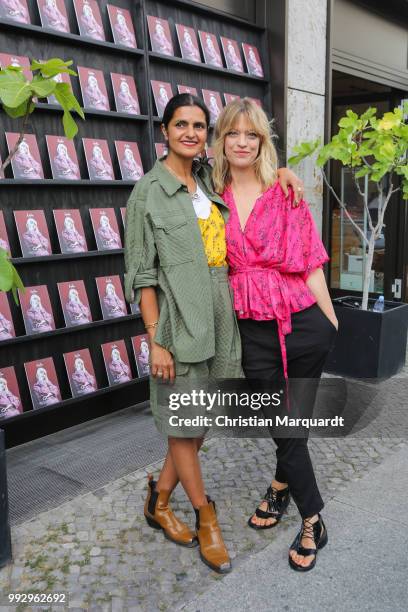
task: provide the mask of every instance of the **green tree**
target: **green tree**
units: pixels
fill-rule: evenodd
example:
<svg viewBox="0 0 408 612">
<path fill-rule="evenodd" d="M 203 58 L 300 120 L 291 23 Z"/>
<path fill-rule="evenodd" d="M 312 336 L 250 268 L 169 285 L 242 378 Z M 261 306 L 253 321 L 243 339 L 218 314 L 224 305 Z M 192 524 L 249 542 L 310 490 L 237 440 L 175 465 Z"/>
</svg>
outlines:
<svg viewBox="0 0 408 612">
<path fill-rule="evenodd" d="M 26 78 L 21 67 L 8 66 L 0 69 L 0 102 L 5 112 L 13 119 L 19 120 L 20 124 L 19 137 L 15 145 L 1 166 L 2 172 L 9 165 L 24 137 L 30 115 L 36 110 L 35 99 L 54 95 L 61 106 L 63 111 L 62 120 L 65 136 L 71 139 L 77 134 L 78 127 L 72 115 L 73 110 L 84 120 L 84 113 L 73 93 L 69 84 L 56 82 L 53 78 L 62 73 L 77 75 L 70 67 L 73 61 L 64 61 L 58 58 L 54 58 L 44 62 L 33 60 L 29 69 L 34 73 L 31 81 Z M 15 300 L 17 301 L 17 288 L 23 288 L 22 282 L 16 270 L 9 260 L 9 254 L 0 248 L 0 291 L 12 291 Z"/>
<path fill-rule="evenodd" d="M 363 290 L 362 309 L 367 311 L 370 277 L 372 268 L 375 242 L 380 236 L 384 227 L 384 219 L 387 208 L 393 194 L 401 190 L 404 200 L 408 200 L 408 166 L 407 161 L 408 139 L 408 102 L 403 107 L 399 107 L 390 112 L 385 113 L 381 118 L 377 117 L 377 109 L 370 107 L 360 116 L 351 110 L 347 110 L 346 115 L 338 122 L 339 130 L 326 145 L 322 146 L 320 139 L 313 142 L 302 142 L 294 147 L 293 155 L 288 160 L 290 165 L 296 165 L 306 158 L 317 153 L 317 165 L 320 169 L 325 183 L 339 205 L 343 209 L 353 228 L 361 240 L 363 247 L 367 252 L 365 267 L 363 271 Z M 347 203 L 342 200 L 328 180 L 325 167 L 330 160 L 336 160 L 351 170 L 356 190 L 363 201 L 368 221 L 369 234 L 368 237 L 353 218 L 348 209 Z M 379 204 L 377 220 L 374 222 L 360 181 L 365 177 L 377 185 Z M 401 186 L 395 186 L 399 176 Z"/>
</svg>

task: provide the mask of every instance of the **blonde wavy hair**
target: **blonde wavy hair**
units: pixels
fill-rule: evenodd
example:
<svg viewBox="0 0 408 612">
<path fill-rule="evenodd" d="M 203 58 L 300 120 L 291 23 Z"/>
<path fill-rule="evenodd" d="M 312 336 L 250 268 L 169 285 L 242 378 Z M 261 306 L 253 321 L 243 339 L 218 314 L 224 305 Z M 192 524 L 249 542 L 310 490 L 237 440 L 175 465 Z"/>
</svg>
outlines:
<svg viewBox="0 0 408 612">
<path fill-rule="evenodd" d="M 229 165 L 224 152 L 224 144 L 226 135 L 234 128 L 240 114 L 245 113 L 254 130 L 258 135 L 260 139 L 259 152 L 254 164 L 256 176 L 262 185 L 264 190 L 274 184 L 277 179 L 278 158 L 276 150 L 272 140 L 274 136 L 271 125 L 263 109 L 254 102 L 248 98 L 234 100 L 225 106 L 218 118 L 215 127 L 213 146 L 214 150 L 213 180 L 216 193 L 222 193 L 231 181 Z"/>
</svg>

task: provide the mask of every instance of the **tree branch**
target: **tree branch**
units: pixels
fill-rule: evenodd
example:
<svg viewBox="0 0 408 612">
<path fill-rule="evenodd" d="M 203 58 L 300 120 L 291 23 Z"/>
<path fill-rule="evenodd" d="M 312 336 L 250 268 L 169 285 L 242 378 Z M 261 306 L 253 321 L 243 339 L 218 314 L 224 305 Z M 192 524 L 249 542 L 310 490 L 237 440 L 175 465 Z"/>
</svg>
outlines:
<svg viewBox="0 0 408 612">
<path fill-rule="evenodd" d="M 32 103 L 32 97 L 27 103 L 27 109 L 23 119 L 22 125 L 19 137 L 15 145 L 1 166 L 1 170 L 3 173 L 5 169 L 10 163 L 17 151 L 19 146 L 24 139 L 25 131 L 27 127 L 28 119 L 30 115 L 30 107 Z"/>
<path fill-rule="evenodd" d="M 366 196 L 364 192 L 362 192 L 360 186 L 359 181 L 356 176 L 354 171 L 352 169 L 352 172 L 355 184 L 360 195 L 362 197 L 368 220 L 370 230 L 373 232 L 374 228 L 370 211 L 368 205 Z"/>
<path fill-rule="evenodd" d="M 339 197 L 333 188 L 330 184 L 322 167 L 321 169 L 322 175 L 325 183 L 327 187 L 341 207 L 344 211 L 347 217 L 354 228 L 360 236 L 364 244 L 368 246 L 369 242 L 365 234 L 357 224 L 351 216 L 346 206 Z"/>
<path fill-rule="evenodd" d="M 379 216 L 377 224 L 375 230 L 376 234 L 378 231 L 378 236 L 380 235 L 381 231 L 384 226 L 384 219 L 386 210 L 389 203 L 392 195 L 393 193 L 393 184 L 391 179 L 392 175 L 390 177 L 390 185 L 383 205 L 381 210 L 381 212 L 379 208 Z"/>
</svg>

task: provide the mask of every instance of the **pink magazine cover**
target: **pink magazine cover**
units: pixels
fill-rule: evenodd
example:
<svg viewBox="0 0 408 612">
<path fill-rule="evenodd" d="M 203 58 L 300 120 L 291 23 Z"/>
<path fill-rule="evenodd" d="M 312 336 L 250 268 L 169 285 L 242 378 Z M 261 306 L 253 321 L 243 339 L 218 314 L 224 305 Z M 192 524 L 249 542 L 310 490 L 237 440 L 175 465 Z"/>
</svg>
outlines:
<svg viewBox="0 0 408 612">
<path fill-rule="evenodd" d="M 11 252 L 10 247 L 9 241 L 5 224 L 3 211 L 1 209 L 0 211 L 0 248 L 1 248 L 9 253 Z"/>
<path fill-rule="evenodd" d="M 10 339 L 15 337 L 15 333 L 13 321 L 8 300 L 6 292 L 0 292 L 0 342 L 6 340 Z"/>
<path fill-rule="evenodd" d="M 164 111 L 167 104 L 173 96 L 172 88 L 170 83 L 155 80 L 151 80 L 151 85 L 155 102 L 158 117 L 162 117 Z"/>
<path fill-rule="evenodd" d="M 148 376 L 150 373 L 150 367 L 149 358 L 150 354 L 149 347 L 149 339 L 147 334 L 142 334 L 131 338 L 132 346 L 136 363 L 138 375 L 139 377 Z"/>
<path fill-rule="evenodd" d="M 57 30 L 57 31 L 69 33 L 70 29 L 64 0 L 37 0 L 37 4 L 40 16 L 42 27 Z"/>
<path fill-rule="evenodd" d="M 147 16 L 148 27 L 151 46 L 152 51 L 169 56 L 174 56 L 174 50 L 168 21 L 154 16 Z"/>
<path fill-rule="evenodd" d="M 34 409 L 38 409 L 58 403 L 62 401 L 56 372 L 52 356 L 42 359 L 29 362 L 24 364 L 24 366 Z"/>
<path fill-rule="evenodd" d="M 84 108 L 90 108 L 98 110 L 110 110 L 108 97 L 103 71 L 92 68 L 77 66 Z"/>
<path fill-rule="evenodd" d="M 54 319 L 47 286 L 45 285 L 39 285 L 41 286 L 26 287 L 25 292 L 19 289 L 18 291 L 24 323 L 27 335 L 51 331 L 55 329 Z"/>
<path fill-rule="evenodd" d="M 78 159 L 73 141 L 64 137 L 51 135 L 46 135 L 46 141 L 53 179 L 62 180 L 78 180 L 81 178 L 80 173 Z"/>
<path fill-rule="evenodd" d="M 83 225 L 79 210 L 75 209 L 55 209 L 53 212 L 61 253 L 79 253 L 88 251 Z"/>
<path fill-rule="evenodd" d="M 206 104 L 210 112 L 210 125 L 214 125 L 223 108 L 221 98 L 219 93 L 214 91 L 203 89 L 202 92 L 204 101 Z"/>
<path fill-rule="evenodd" d="M 244 73 L 244 69 L 238 44 L 235 40 L 231 39 L 221 36 L 221 42 L 223 50 L 225 60 L 227 68 L 236 72 Z"/>
<path fill-rule="evenodd" d="M 255 98 L 249 97 L 247 98 L 252 101 L 256 104 L 262 108 L 263 106 L 261 100 L 259 98 Z"/>
<path fill-rule="evenodd" d="M 96 40 L 103 41 L 105 40 L 105 36 L 100 12 L 98 4 L 95 0 L 73 0 L 79 31 L 81 36 L 92 38 Z"/>
<path fill-rule="evenodd" d="M 36 257 L 47 256 L 52 254 L 47 226 L 43 209 L 30 211 L 24 210 L 19 211 L 14 211 L 14 215 L 22 253 L 24 257 Z"/>
<path fill-rule="evenodd" d="M 26 0 L 0 0 L 0 18 L 15 21 L 21 23 L 30 24 L 31 22 Z"/>
<path fill-rule="evenodd" d="M 30 59 L 26 56 L 21 56 L 5 53 L 0 53 L 0 67 L 5 68 L 9 66 L 19 66 L 23 68 L 23 74 L 25 75 L 26 79 L 32 81 L 33 75 L 30 69 Z"/>
<path fill-rule="evenodd" d="M 65 83 L 69 85 L 72 92 L 72 85 L 71 80 L 69 74 L 63 73 L 61 73 L 51 78 L 57 82 L 58 83 Z M 52 95 L 47 97 L 47 100 L 49 104 L 55 104 L 59 105 L 59 103 L 54 94 Z"/>
<path fill-rule="evenodd" d="M 0 368 L 0 421 L 9 418 L 17 416 L 23 412 L 21 399 L 17 380 L 14 367 L 10 366 L 8 367 Z"/>
<path fill-rule="evenodd" d="M 196 88 L 180 84 L 178 85 L 177 86 L 178 92 L 179 94 L 186 93 L 196 96 L 198 96 L 198 93 Z"/>
<path fill-rule="evenodd" d="M 176 30 L 181 52 L 182 57 L 187 60 L 199 63 L 201 63 L 201 59 L 200 54 L 197 37 L 195 30 L 191 27 L 185 26 L 180 24 L 176 24 Z"/>
<path fill-rule="evenodd" d="M 124 340 L 123 339 L 113 342 L 109 342 L 101 345 L 102 352 L 108 379 L 110 386 L 130 381 L 132 376 L 128 354 Z"/>
<path fill-rule="evenodd" d="M 120 278 L 118 275 L 113 276 L 99 277 L 95 279 L 97 287 L 99 299 L 102 311 L 103 319 L 110 319 L 122 317 L 128 314 Z"/>
<path fill-rule="evenodd" d="M 67 327 L 72 327 L 87 324 L 92 322 L 92 315 L 85 286 L 83 280 L 76 280 L 78 281 L 61 282 L 57 284 L 61 305 L 63 311 L 65 323 Z"/>
<path fill-rule="evenodd" d="M 13 173 L 15 179 L 34 179 L 39 180 L 44 178 L 43 170 L 39 151 L 36 136 L 32 134 L 26 134 L 19 145 L 17 152 L 12 159 L 11 162 Z M 17 133 L 6 132 L 6 139 L 9 153 L 12 151 L 18 140 L 20 135 Z"/>
<path fill-rule="evenodd" d="M 110 155 L 108 145 L 106 140 L 96 140 L 92 138 L 82 138 L 88 171 L 90 180 L 114 180 L 114 174 Z"/>
<path fill-rule="evenodd" d="M 139 151 L 138 145 L 136 142 L 114 141 L 122 178 L 124 180 L 138 181 L 144 174 L 143 168 Z"/>
<path fill-rule="evenodd" d="M 223 64 L 220 50 L 219 45 L 217 39 L 215 35 L 204 31 L 199 31 L 199 37 L 204 58 L 206 64 L 217 67 L 223 68 Z"/>
<path fill-rule="evenodd" d="M 163 157 L 166 157 L 168 153 L 168 148 L 166 144 L 164 143 L 155 143 L 155 150 L 157 158 L 159 159 Z"/>
<path fill-rule="evenodd" d="M 0 157 L 0 180 L 5 178 L 4 174 L 4 170 L 1 168 L 2 162 L 1 155 Z"/>
<path fill-rule="evenodd" d="M 98 250 L 113 250 L 122 248 L 122 244 L 118 226 L 114 210 L 113 208 L 100 209 L 98 208 L 91 208 L 89 211 Z"/>
<path fill-rule="evenodd" d="M 225 102 L 226 105 L 236 99 L 241 99 L 240 96 L 233 94 L 225 93 L 223 94 Z"/>
<path fill-rule="evenodd" d="M 132 76 L 115 73 L 111 73 L 111 79 L 116 109 L 119 113 L 120 112 L 136 115 L 140 115 L 140 106 L 135 81 Z"/>
<path fill-rule="evenodd" d="M 260 77 L 264 77 L 264 72 L 258 49 L 254 46 L 246 43 L 242 43 L 243 52 L 248 73 L 254 76 Z"/>
<path fill-rule="evenodd" d="M 132 48 L 136 48 L 137 46 L 135 33 L 130 12 L 128 10 L 108 4 L 107 9 L 110 23 L 115 44 L 117 44 Z"/>
<path fill-rule="evenodd" d="M 89 348 L 86 348 L 63 354 L 67 374 L 71 390 L 72 396 L 76 397 L 88 394 L 96 391 L 98 387 Z"/>
</svg>

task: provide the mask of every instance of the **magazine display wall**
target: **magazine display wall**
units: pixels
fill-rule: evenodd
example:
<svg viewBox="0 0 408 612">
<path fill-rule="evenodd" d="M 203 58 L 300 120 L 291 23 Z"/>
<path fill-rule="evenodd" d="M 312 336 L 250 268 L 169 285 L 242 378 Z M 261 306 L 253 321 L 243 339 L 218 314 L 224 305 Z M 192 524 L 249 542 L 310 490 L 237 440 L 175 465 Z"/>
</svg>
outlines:
<svg viewBox="0 0 408 612">
<path fill-rule="evenodd" d="M 71 144 L 64 143 L 60 107 L 52 100 L 40 100 L 26 130 L 27 134 L 34 135 L 38 146 L 37 161 L 42 167 L 41 178 L 22 178 L 15 166 L 7 168 L 5 178 L 0 180 L 1 208 L 13 260 L 30 295 L 24 298 L 28 305 L 25 313 L 7 296 L 16 336 L 0 340 L 0 372 L 14 366 L 23 413 L 0 420 L 0 426 L 6 430 L 7 444 L 11 446 L 103 414 L 142 402 L 148 398 L 146 343 L 140 336 L 144 330 L 140 315 L 119 308 L 117 316 L 107 314 L 112 303 L 112 293 L 120 294 L 123 281 L 123 208 L 142 166 L 144 173 L 151 168 L 156 158 L 157 143 L 163 143 L 157 102 L 161 84 L 176 94 L 181 86 L 193 88 L 211 104 L 213 97 L 218 106 L 234 96 L 255 98 L 270 114 L 272 107 L 266 31 L 262 28 L 186 0 L 161 1 L 145 0 L 75 0 L 59 0 L 56 4 L 63 14 L 66 9 L 66 20 L 58 30 L 49 27 L 51 16 L 45 14 L 46 3 L 34 0 L 27 0 L 29 23 L 8 18 L 0 0 L 0 54 L 41 60 L 56 57 L 73 60 L 73 67 L 82 77 L 70 77 L 73 91 L 84 107 L 86 122 L 78 118 L 79 132 Z M 39 370 L 47 370 L 47 364 L 56 371 L 49 377 L 50 389 L 59 386 L 58 402 L 39 404 L 32 391 Z M 28 312 L 31 299 L 38 307 L 38 301 L 49 304 L 53 321 L 42 331 L 34 333 Z M 16 124 L 1 111 L 0 155 L 3 160 L 9 154 L 4 133 L 17 133 Z M 76 363 L 90 373 L 87 394 L 80 394 L 70 373 Z M 61 236 L 66 216 L 72 217 L 65 228 L 71 231 L 73 222 L 80 235 L 78 248 L 70 248 Z M 76 19 L 81 8 L 89 18 L 89 8 L 99 10 L 92 37 L 84 35 L 87 20 Z M 98 164 L 92 165 L 92 147 L 99 149 L 99 157 L 112 159 L 107 177 L 98 174 Z M 124 95 L 135 94 L 130 76 L 134 79 L 139 107 L 120 105 L 118 94 L 122 80 Z M 71 180 L 62 179 L 56 157 L 57 151 L 75 161 L 65 171 Z M 25 233 L 45 233 L 44 241 L 34 256 Z M 67 308 L 68 295 L 83 303 L 82 311 L 70 310 L 79 323 L 74 325 Z M 121 374 L 119 364 L 109 370 L 109 355 L 121 361 L 120 350 L 124 351 L 122 371 L 130 370 L 127 381 Z M 220 65 L 211 65 L 212 45 L 205 49 L 207 38 L 218 44 Z M 119 12 L 119 26 L 133 26 L 134 32 L 118 44 L 124 29 L 112 27 Z M 153 39 L 154 28 L 161 19 L 167 26 Z M 103 93 L 86 98 L 86 84 Z M 137 161 L 138 172 L 122 163 L 125 158 Z M 48 375 L 41 371 L 37 378 L 37 389 Z M 254 49 L 252 67 L 248 53 L 250 46 Z M 115 239 L 106 236 L 106 227 L 116 235 Z M 105 290 L 108 301 L 104 304 L 102 295 Z M 263 66 L 257 74 L 257 62 Z"/>
</svg>

